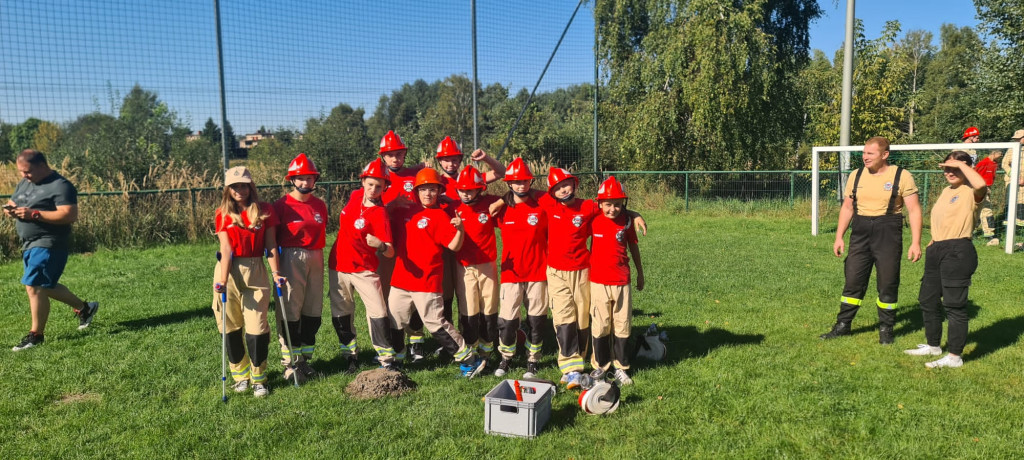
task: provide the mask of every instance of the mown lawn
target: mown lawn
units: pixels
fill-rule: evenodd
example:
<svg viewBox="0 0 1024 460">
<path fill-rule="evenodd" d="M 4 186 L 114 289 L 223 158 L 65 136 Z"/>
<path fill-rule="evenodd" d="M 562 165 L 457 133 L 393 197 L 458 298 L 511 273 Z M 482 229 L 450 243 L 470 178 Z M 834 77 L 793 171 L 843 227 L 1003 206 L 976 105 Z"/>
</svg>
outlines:
<svg viewBox="0 0 1024 460">
<path fill-rule="evenodd" d="M 325 319 L 314 366 L 328 375 L 297 389 L 283 381 L 276 351 L 271 352 L 271 395 L 260 401 L 247 394 L 220 401 L 220 344 L 209 304 L 214 244 L 143 249 L 73 255 L 63 282 L 80 294 L 103 303 L 96 320 L 88 331 L 76 331 L 77 320 L 62 306 L 54 308 L 44 346 L 17 353 L 8 351 L 28 329 L 28 308 L 20 278 L 20 261 L 0 266 L 0 395 L 0 458 L 108 457 L 193 458 L 452 458 L 679 458 L 702 457 L 763 458 L 1007 458 L 1022 454 L 1024 391 L 1022 381 L 1024 314 L 1021 308 L 1024 255 L 1006 255 L 996 248 L 978 247 L 982 263 L 974 279 L 971 329 L 963 369 L 926 370 L 925 359 L 901 354 L 924 339 L 916 298 L 923 262 L 904 264 L 896 346 L 877 345 L 876 312 L 865 308 L 857 318 L 854 337 L 824 342 L 816 337 L 832 326 L 842 283 L 842 260 L 830 255 L 832 236 L 810 237 L 808 220 L 783 211 L 758 214 L 646 212 L 652 234 L 641 240 L 649 287 L 635 296 L 637 331 L 656 321 L 670 336 L 669 359 L 655 365 L 640 362 L 618 412 L 603 417 L 581 414 L 574 393 L 560 393 L 554 398 L 552 419 L 537 440 L 485 436 L 483 395 L 500 380 L 490 375 L 470 381 L 456 379 L 456 366 L 431 360 L 409 369 L 420 390 L 403 397 L 366 402 L 349 399 L 342 390 L 354 378 L 344 374 L 333 329 Z M 556 379 L 553 338 L 546 343 L 541 378 Z M 370 358 L 365 321 L 358 321 L 363 361 Z"/>
</svg>

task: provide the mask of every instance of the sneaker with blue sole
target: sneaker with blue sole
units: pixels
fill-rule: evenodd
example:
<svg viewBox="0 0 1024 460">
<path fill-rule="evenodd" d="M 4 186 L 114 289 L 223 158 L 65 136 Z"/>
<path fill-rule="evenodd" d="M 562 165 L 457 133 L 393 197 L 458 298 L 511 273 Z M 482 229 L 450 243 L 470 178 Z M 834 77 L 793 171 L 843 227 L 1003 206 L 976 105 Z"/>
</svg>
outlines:
<svg viewBox="0 0 1024 460">
<path fill-rule="evenodd" d="M 460 364 L 460 370 L 461 376 L 468 379 L 472 379 L 482 371 L 486 365 L 486 361 L 476 355 L 471 361 Z"/>
<path fill-rule="evenodd" d="M 566 388 L 570 390 L 578 388 L 581 386 L 581 373 L 577 371 L 573 371 L 566 374 Z"/>
</svg>

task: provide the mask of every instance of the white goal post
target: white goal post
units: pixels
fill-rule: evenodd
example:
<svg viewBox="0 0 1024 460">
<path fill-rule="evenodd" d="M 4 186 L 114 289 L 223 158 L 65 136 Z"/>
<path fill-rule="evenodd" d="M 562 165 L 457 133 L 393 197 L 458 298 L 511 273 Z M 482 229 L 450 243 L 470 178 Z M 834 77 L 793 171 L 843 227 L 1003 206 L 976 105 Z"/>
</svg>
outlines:
<svg viewBox="0 0 1024 460">
<path fill-rule="evenodd" d="M 959 143 L 933 144 L 896 144 L 889 147 L 889 152 L 905 151 L 944 150 L 948 151 L 970 149 L 978 151 L 980 160 L 982 150 L 1010 150 L 1013 158 L 1009 184 L 1009 196 L 1016 197 L 1019 192 L 1018 180 L 1021 166 L 1021 149 L 1022 145 L 1018 142 L 990 142 L 969 144 Z M 840 173 L 844 174 L 849 172 L 850 159 L 850 152 L 863 152 L 864 145 L 856 146 L 818 146 L 812 148 L 812 174 L 811 233 L 816 237 L 819 233 L 820 179 L 820 156 L 825 153 L 842 153 Z M 1013 252 L 1014 234 L 1014 227 L 1017 219 L 1016 212 L 1015 200 L 1007 204 L 1006 214 L 1007 218 L 1006 228 L 1005 251 L 1008 255 Z M 928 210 L 922 210 L 926 216 Z"/>
</svg>

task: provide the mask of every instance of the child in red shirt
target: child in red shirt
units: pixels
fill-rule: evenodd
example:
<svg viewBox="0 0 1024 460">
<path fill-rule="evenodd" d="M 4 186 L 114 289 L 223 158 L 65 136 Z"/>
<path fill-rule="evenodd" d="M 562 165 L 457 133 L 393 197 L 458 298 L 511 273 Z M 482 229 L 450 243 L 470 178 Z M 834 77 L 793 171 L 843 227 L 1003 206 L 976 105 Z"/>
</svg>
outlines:
<svg viewBox="0 0 1024 460">
<path fill-rule="evenodd" d="M 385 368 L 393 368 L 395 352 L 390 343 L 391 327 L 381 279 L 377 272 L 381 257 L 389 259 L 394 256 L 391 228 L 385 209 L 381 204 L 381 196 L 389 184 L 389 174 L 379 160 L 373 160 L 364 169 L 360 176 L 363 190 L 361 202 L 351 202 L 340 212 L 338 236 L 331 250 L 329 262 L 330 268 L 330 294 L 332 318 L 342 351 L 349 361 L 349 372 L 354 373 L 358 369 L 356 335 L 353 318 L 355 309 L 354 292 L 358 292 L 365 306 L 371 342 L 378 355 L 378 363 Z"/>
<path fill-rule="evenodd" d="M 592 365 L 594 369 L 590 376 L 595 380 L 601 380 L 614 363 L 614 377 L 623 385 L 633 384 L 628 374 L 629 360 L 627 345 L 631 329 L 632 305 L 629 260 L 630 255 L 637 270 L 636 289 L 642 291 L 645 283 L 643 269 L 637 242 L 637 235 L 632 220 L 624 213 L 626 196 L 619 182 L 612 175 L 602 183 L 597 195 L 600 214 L 594 217 L 591 228 L 590 290 L 593 346 Z"/>
<path fill-rule="evenodd" d="M 323 250 L 325 243 L 327 212 L 326 204 L 312 194 L 319 176 L 316 166 L 304 153 L 300 153 L 289 165 L 286 177 L 293 185 L 293 190 L 273 204 L 274 212 L 278 217 L 277 238 L 281 253 L 280 265 L 283 276 L 288 279 L 283 295 L 278 331 L 285 380 L 292 380 L 294 372 L 299 371 L 303 379 L 315 377 L 315 372 L 308 363 L 314 352 L 316 334 L 320 327 L 323 304 L 323 290 L 324 268 Z M 284 333 L 286 326 L 289 334 Z"/>
<path fill-rule="evenodd" d="M 280 273 L 276 232 L 277 218 L 270 203 L 260 202 L 249 171 L 243 165 L 225 171 L 225 184 L 220 205 L 215 214 L 215 228 L 220 244 L 220 250 L 214 276 L 214 296 L 213 307 L 218 327 L 225 336 L 225 346 L 236 392 L 246 392 L 251 386 L 256 397 L 266 396 L 269 392 L 266 377 L 266 371 L 270 334 L 267 313 L 271 294 L 269 281 L 263 260 L 264 250 L 272 254 L 269 262 L 276 283 L 280 286 L 288 282 Z M 227 302 L 221 305 L 220 293 L 227 293 Z"/>
<path fill-rule="evenodd" d="M 495 233 L 496 221 L 490 214 L 489 207 L 499 198 L 483 193 L 486 187 L 484 175 L 471 165 L 467 165 L 462 171 L 454 185 L 460 200 L 453 212 L 462 220 L 466 235 L 461 248 L 455 254 L 455 290 L 458 298 L 459 316 L 459 329 L 468 345 L 478 348 L 485 361 L 493 350 L 493 344 L 497 336 L 499 306 L 498 302 L 499 288 L 497 265 L 497 250 Z"/>
<path fill-rule="evenodd" d="M 993 210 L 993 203 L 991 199 L 991 193 L 988 193 L 979 205 L 979 211 L 978 215 L 984 238 L 988 238 L 987 246 L 998 246 L 1000 242 L 995 233 L 995 218 Z M 999 167 L 997 163 L 1002 156 L 1002 151 L 997 150 L 993 150 L 988 156 L 977 163 L 974 168 L 982 177 L 988 187 L 992 186 Z"/>
<path fill-rule="evenodd" d="M 526 162 L 521 158 L 515 158 L 509 165 L 503 176 L 510 190 L 503 200 L 494 203 L 501 206 L 496 216 L 502 240 L 500 300 L 500 310 L 498 321 L 499 352 L 502 358 L 494 374 L 500 377 L 508 373 L 517 345 L 517 341 L 520 331 L 520 306 L 525 306 L 530 333 L 526 342 L 527 350 L 527 366 L 524 378 L 535 378 L 538 370 L 543 340 L 543 331 L 547 330 L 547 311 L 548 307 L 546 265 L 548 219 L 544 210 L 531 193 L 531 186 L 534 178 Z"/>
<path fill-rule="evenodd" d="M 485 362 L 475 354 L 452 324 L 442 316 L 442 249 L 447 248 L 455 252 L 461 248 L 464 236 L 461 219 L 457 217 L 452 218 L 439 207 L 439 198 L 444 193 L 438 174 L 434 169 L 425 169 L 417 173 L 414 190 L 420 204 L 407 205 L 393 203 L 389 208 L 394 217 L 394 222 L 401 223 L 401 228 L 395 228 L 395 239 L 397 243 L 397 259 L 391 281 L 392 286 L 388 298 L 388 306 L 394 321 L 392 345 L 402 348 L 404 332 L 410 332 L 410 322 L 413 311 L 418 312 L 425 326 L 446 351 L 461 363 L 460 370 L 464 377 L 473 378 L 483 369 Z M 399 357 L 403 355 L 404 350 L 396 350 Z"/>
</svg>

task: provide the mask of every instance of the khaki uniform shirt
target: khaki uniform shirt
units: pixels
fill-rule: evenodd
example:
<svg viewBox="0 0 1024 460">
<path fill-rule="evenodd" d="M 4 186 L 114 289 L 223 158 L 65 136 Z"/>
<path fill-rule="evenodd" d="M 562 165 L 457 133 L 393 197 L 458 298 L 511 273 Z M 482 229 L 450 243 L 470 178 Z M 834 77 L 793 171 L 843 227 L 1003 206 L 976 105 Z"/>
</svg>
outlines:
<svg viewBox="0 0 1024 460">
<path fill-rule="evenodd" d="M 970 238 L 974 230 L 975 219 L 974 217 L 978 204 L 975 199 L 974 190 L 968 184 L 963 184 L 955 188 L 947 186 L 936 201 L 931 212 L 931 232 L 933 241 L 939 241 L 966 238 Z"/>
<path fill-rule="evenodd" d="M 885 215 L 892 192 L 892 187 L 897 169 L 896 165 L 888 165 L 886 170 L 881 174 L 873 175 L 865 168 L 861 175 L 857 189 L 856 214 L 863 216 L 878 216 Z M 918 189 L 910 172 L 904 169 L 901 174 L 897 199 L 894 208 L 894 214 L 902 213 L 905 197 L 918 193 Z M 853 198 L 853 187 L 857 172 L 853 171 L 847 181 L 844 196 Z"/>
</svg>

